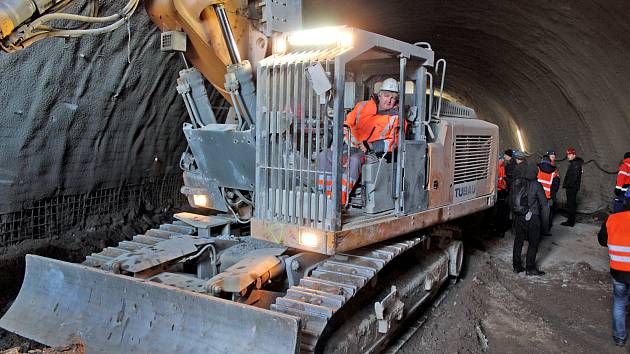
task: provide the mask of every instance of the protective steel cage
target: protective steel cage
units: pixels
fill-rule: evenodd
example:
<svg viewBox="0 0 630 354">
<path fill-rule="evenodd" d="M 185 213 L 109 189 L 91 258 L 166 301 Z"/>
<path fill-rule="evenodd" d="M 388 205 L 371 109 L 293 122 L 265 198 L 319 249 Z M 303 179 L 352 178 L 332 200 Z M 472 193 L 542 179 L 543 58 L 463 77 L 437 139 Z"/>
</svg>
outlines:
<svg viewBox="0 0 630 354">
<path fill-rule="evenodd" d="M 343 142 L 345 66 L 352 60 L 375 59 L 374 53 L 367 55 L 371 49 L 376 49 L 377 59 L 388 58 L 409 58 L 420 59 L 423 65 L 433 65 L 433 51 L 366 31 L 352 29 L 353 41 L 352 46 L 293 51 L 286 54 L 272 56 L 260 62 L 257 67 L 256 163 L 255 218 L 271 223 L 278 223 L 329 231 L 341 230 L 341 187 Z M 316 94 L 307 75 L 306 68 L 317 62 L 321 64 L 332 83 L 332 89 L 321 95 Z M 332 169 L 326 170 L 326 166 L 318 166 L 318 155 L 329 148 L 332 156 Z"/>
<path fill-rule="evenodd" d="M 330 226 L 330 220 L 335 211 L 330 200 L 326 197 L 323 189 L 317 186 L 318 177 L 323 176 L 326 184 L 334 185 L 333 171 L 326 171 L 318 167 L 316 162 L 319 153 L 330 146 L 334 133 L 334 121 L 327 111 L 332 97 L 328 95 L 318 96 L 313 89 L 306 73 L 306 68 L 318 61 L 328 74 L 334 71 L 334 53 L 328 50 L 310 52 L 302 52 L 268 61 L 259 66 L 258 79 L 258 103 L 259 111 L 257 125 L 257 183 L 256 204 L 259 217 L 269 220 L 323 229 L 326 222 Z"/>
</svg>

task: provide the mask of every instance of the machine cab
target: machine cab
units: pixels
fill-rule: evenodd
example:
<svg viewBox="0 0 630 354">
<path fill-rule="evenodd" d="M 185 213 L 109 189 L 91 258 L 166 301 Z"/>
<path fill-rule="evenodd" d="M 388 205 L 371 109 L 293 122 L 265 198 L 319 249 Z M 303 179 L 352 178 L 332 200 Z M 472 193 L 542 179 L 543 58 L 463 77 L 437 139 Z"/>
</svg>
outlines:
<svg viewBox="0 0 630 354">
<path fill-rule="evenodd" d="M 436 176 L 431 177 L 430 144 L 453 134 L 457 122 L 440 121 L 433 108 L 449 106 L 434 99 L 432 69 L 434 65 L 434 54 L 430 47 L 411 44 L 361 30 L 344 27 L 335 27 L 290 34 L 275 40 L 285 42 L 275 46 L 285 50 L 261 61 L 257 67 L 256 168 L 255 202 L 256 209 L 252 223 L 252 236 L 290 246 L 320 253 L 331 254 L 401 235 L 407 228 L 381 230 L 394 219 L 399 221 L 430 209 L 431 189 L 452 196 L 453 181 L 439 181 L 433 189 L 433 179 L 445 174 L 436 170 Z M 351 152 L 344 139 L 348 129 L 343 125 L 347 115 L 359 101 L 367 100 L 378 91 L 378 85 L 387 77 L 394 77 L 399 83 L 399 114 L 396 144 L 390 153 L 383 155 L 365 154 L 360 175 L 348 198 L 342 198 Z M 491 158 L 495 153 L 498 130 L 491 124 L 475 121 L 495 128 L 482 135 L 479 146 L 481 179 L 491 180 Z M 451 104 L 449 108 L 470 114 L 471 109 Z M 450 145 L 447 154 L 442 157 L 449 160 L 455 152 Z M 328 154 L 329 164 L 321 163 L 322 154 Z M 452 203 L 452 198 L 435 198 L 441 202 Z"/>
</svg>

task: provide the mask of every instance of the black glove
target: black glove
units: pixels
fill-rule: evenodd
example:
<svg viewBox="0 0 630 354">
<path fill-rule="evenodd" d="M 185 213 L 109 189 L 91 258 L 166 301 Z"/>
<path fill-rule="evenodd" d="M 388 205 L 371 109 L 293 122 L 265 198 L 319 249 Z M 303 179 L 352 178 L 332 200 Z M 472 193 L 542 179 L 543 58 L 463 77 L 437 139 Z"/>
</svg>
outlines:
<svg viewBox="0 0 630 354">
<path fill-rule="evenodd" d="M 372 142 L 372 146 L 374 151 L 377 153 L 385 153 L 385 141 L 381 140 L 377 140 L 377 141 Z"/>
</svg>

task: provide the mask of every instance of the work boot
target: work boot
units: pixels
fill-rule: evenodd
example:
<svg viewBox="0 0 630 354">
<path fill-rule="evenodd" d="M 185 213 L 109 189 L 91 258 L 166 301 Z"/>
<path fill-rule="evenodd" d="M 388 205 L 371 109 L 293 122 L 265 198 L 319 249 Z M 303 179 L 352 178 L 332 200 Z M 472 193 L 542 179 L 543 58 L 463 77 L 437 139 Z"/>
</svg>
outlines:
<svg viewBox="0 0 630 354">
<path fill-rule="evenodd" d="M 526 269 L 522 266 L 513 266 L 513 272 L 516 273 L 520 273 L 524 271 Z"/>
<path fill-rule="evenodd" d="M 545 272 L 535 268 L 531 270 L 527 270 L 526 273 L 527 276 L 540 276 L 545 275 Z"/>
</svg>

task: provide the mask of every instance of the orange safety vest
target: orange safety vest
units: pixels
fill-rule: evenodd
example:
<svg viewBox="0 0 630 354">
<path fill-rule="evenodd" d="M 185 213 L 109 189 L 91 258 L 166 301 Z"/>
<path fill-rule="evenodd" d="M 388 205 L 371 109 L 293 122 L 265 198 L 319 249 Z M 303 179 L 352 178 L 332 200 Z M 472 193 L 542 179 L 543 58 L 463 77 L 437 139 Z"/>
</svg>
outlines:
<svg viewBox="0 0 630 354">
<path fill-rule="evenodd" d="M 505 168 L 504 164 L 502 160 L 499 160 L 498 169 L 498 190 L 501 191 L 507 190 L 507 182 L 505 178 L 506 178 Z"/>
<path fill-rule="evenodd" d="M 382 139 L 385 143 L 385 151 L 392 152 L 398 141 L 397 135 L 399 123 L 397 115 L 378 114 L 378 107 L 374 99 L 369 99 L 371 100 L 359 102 L 346 118 L 345 124 L 350 127 L 350 137 L 346 136 L 352 147 L 360 147 L 363 141 L 367 141 L 371 143 Z M 405 131 L 408 125 L 405 120 L 404 125 Z"/>
<path fill-rule="evenodd" d="M 545 193 L 547 199 L 551 199 L 551 189 L 553 180 L 557 175 L 556 171 L 551 172 L 553 173 L 548 173 L 544 172 L 539 169 L 537 177 L 538 181 L 542 186 Z"/>
<path fill-rule="evenodd" d="M 619 167 L 618 175 L 617 177 L 615 189 L 620 190 L 623 192 L 627 192 L 628 185 L 630 185 L 630 158 L 626 158 L 623 162 Z"/>
<path fill-rule="evenodd" d="M 613 269 L 623 271 L 630 272 L 630 211 L 626 211 L 610 215 L 606 223 L 606 225 L 608 236 L 608 251 L 610 259 L 610 268 Z"/>
</svg>

